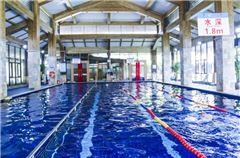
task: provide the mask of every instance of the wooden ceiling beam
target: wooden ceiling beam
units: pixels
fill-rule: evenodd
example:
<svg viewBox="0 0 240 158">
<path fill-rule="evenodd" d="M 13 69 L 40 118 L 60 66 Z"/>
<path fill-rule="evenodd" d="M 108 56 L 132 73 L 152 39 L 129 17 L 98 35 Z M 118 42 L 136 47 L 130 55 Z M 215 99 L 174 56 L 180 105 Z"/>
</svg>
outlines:
<svg viewBox="0 0 240 158">
<path fill-rule="evenodd" d="M 70 0 L 65 0 L 65 6 L 67 9 L 68 10 L 73 10 L 73 8 L 72 4 Z M 77 23 L 77 20 L 76 16 L 72 15 L 72 17 L 74 24 Z"/>
<path fill-rule="evenodd" d="M 180 21 L 178 18 L 177 20 L 176 20 L 168 25 L 165 30 L 167 31 L 165 32 L 170 32 L 176 27 L 179 25 Z"/>
<path fill-rule="evenodd" d="M 21 15 L 23 16 L 27 19 L 29 19 L 33 20 L 34 18 L 33 12 L 31 11 L 20 2 L 21 1 L 15 0 L 6 0 L 6 4 L 11 8 Z"/>
<path fill-rule="evenodd" d="M 212 1 L 204 1 L 206 0 L 202 1 L 197 5 L 187 12 L 186 11 L 185 18 L 188 20 L 192 18 L 196 15 L 201 11 L 205 9 L 208 9 L 208 5 L 209 6 L 214 2 Z"/>
<path fill-rule="evenodd" d="M 164 18 L 168 17 L 170 15 L 174 12 L 176 12 L 174 11 L 178 9 L 178 6 L 176 6 L 174 7 L 166 13 L 165 12 Z"/>
<path fill-rule="evenodd" d="M 27 22 L 26 21 L 22 21 L 22 22 L 12 25 L 6 28 L 6 34 L 7 36 L 15 33 L 21 30 L 22 29 L 26 28 L 27 26 Z"/>
<path fill-rule="evenodd" d="M 75 24 L 72 22 L 64 22 L 60 24 L 62 25 L 60 26 L 71 25 L 107 25 L 107 22 L 79 22 Z M 112 22 L 108 25 L 139 25 L 139 21 L 134 21 L 136 22 L 132 21 L 110 21 Z M 150 21 L 148 22 L 144 22 L 144 25 L 158 25 L 155 23 Z"/>
<path fill-rule="evenodd" d="M 102 3 L 102 1 L 89 1 L 87 2 L 86 2 L 77 6 L 73 7 L 72 10 L 66 10 L 64 11 L 53 15 L 54 21 L 61 21 L 61 20 L 73 15 L 78 13 L 82 11 L 86 11 L 90 8 L 92 8 Z"/>
<path fill-rule="evenodd" d="M 70 34 L 68 35 L 60 35 L 61 40 L 65 40 L 70 39 L 70 40 L 75 39 L 118 39 L 131 38 L 129 39 L 136 38 L 157 38 L 160 36 L 156 34 Z"/>
<path fill-rule="evenodd" d="M 40 25 L 41 29 L 47 33 L 53 33 L 53 29 L 46 23 L 44 21 L 40 20 Z"/>
<path fill-rule="evenodd" d="M 144 24 L 145 20 L 145 16 L 141 16 L 140 23 L 142 26 Z"/>
<path fill-rule="evenodd" d="M 141 6 L 137 5 L 134 3 L 127 1 L 118 1 L 117 3 L 122 6 L 129 9 L 129 11 L 134 11 L 149 17 L 161 22 L 163 21 L 163 15 L 160 14 L 151 10 L 145 10 L 145 8 Z"/>
<path fill-rule="evenodd" d="M 184 1 L 180 0 L 166 0 L 169 2 L 173 4 L 178 6 L 182 4 Z"/>
<path fill-rule="evenodd" d="M 53 1 L 54 0 L 38 0 L 39 6 L 40 6 L 44 5 Z"/>
<path fill-rule="evenodd" d="M 6 39 L 10 42 L 20 45 L 24 45 L 28 43 L 24 41 L 17 38 L 13 36 L 6 36 Z"/>
<path fill-rule="evenodd" d="M 9 7 L 16 11 L 18 13 L 23 16 L 27 19 L 34 20 L 34 16 L 32 11 L 27 8 L 20 2 L 16 0 L 6 0 L 7 3 Z M 40 24 L 42 29 L 46 32 L 52 32 L 52 28 L 47 24 L 43 21 L 41 20 Z"/>
<path fill-rule="evenodd" d="M 156 0 L 148 0 L 147 5 L 146 3 L 145 9 L 147 10 L 151 8 L 155 1 Z"/>
</svg>

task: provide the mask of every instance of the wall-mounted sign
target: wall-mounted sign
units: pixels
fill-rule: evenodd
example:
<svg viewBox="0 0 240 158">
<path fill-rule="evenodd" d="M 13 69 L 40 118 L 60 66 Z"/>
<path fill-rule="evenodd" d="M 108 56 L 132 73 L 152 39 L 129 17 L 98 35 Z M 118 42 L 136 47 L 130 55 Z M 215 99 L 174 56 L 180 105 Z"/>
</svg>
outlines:
<svg viewBox="0 0 240 158">
<path fill-rule="evenodd" d="M 81 59 L 79 58 L 72 58 L 72 64 L 80 64 L 81 63 Z"/>
<path fill-rule="evenodd" d="M 52 56 L 48 56 L 48 66 L 49 64 L 48 70 L 51 71 L 55 71 L 56 69 L 56 57 Z"/>
<path fill-rule="evenodd" d="M 60 63 L 59 67 L 61 68 L 59 68 L 61 73 L 65 73 L 66 71 L 66 63 Z"/>
<path fill-rule="evenodd" d="M 198 17 L 198 35 L 201 36 L 218 36 L 229 35 L 230 33 L 229 22 L 228 13 L 200 13 Z"/>
</svg>

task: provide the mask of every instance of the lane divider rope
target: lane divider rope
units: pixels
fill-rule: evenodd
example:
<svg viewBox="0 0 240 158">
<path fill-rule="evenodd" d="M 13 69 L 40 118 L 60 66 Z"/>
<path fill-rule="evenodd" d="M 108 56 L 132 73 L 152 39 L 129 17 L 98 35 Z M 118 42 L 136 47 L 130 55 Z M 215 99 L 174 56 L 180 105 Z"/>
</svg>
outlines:
<svg viewBox="0 0 240 158">
<path fill-rule="evenodd" d="M 240 115 L 234 113 L 229 111 L 226 109 L 220 108 L 213 105 L 202 103 L 195 101 L 191 99 L 185 97 L 181 95 L 173 94 L 169 92 L 164 90 L 158 89 L 158 90 L 168 94 L 171 96 L 181 99 L 189 101 L 199 105 L 206 106 L 210 108 L 212 108 L 216 110 L 221 112 L 225 112 L 235 116 L 239 118 L 240 118 Z"/>
<path fill-rule="evenodd" d="M 140 100 L 139 100 L 135 97 L 129 93 L 128 92 L 127 90 L 123 90 L 125 94 L 129 95 L 133 100 L 135 100 L 136 103 L 142 107 L 150 114 L 153 119 L 161 125 L 172 135 L 188 150 L 194 154 L 197 158 L 206 158 L 206 156 L 202 153 L 193 147 L 178 133 L 173 129 L 166 123 L 157 117 L 152 110 L 143 105 Z"/>
</svg>

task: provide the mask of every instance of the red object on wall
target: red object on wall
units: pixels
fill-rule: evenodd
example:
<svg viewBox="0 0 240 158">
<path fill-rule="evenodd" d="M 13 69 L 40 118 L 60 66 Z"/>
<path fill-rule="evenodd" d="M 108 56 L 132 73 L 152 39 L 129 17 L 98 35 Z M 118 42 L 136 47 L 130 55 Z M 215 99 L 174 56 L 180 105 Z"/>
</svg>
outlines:
<svg viewBox="0 0 240 158">
<path fill-rule="evenodd" d="M 140 79 L 140 62 L 138 60 L 136 63 L 136 81 L 139 81 Z"/>
<path fill-rule="evenodd" d="M 78 64 L 78 82 L 83 82 L 83 77 L 82 72 L 83 72 L 82 68 L 82 64 Z"/>
</svg>

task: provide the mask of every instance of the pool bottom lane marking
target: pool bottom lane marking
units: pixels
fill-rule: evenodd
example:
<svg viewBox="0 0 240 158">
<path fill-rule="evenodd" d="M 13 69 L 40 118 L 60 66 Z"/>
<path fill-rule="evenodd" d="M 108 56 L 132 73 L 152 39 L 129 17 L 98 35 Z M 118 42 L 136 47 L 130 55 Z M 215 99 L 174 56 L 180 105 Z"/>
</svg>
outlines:
<svg viewBox="0 0 240 158">
<path fill-rule="evenodd" d="M 94 103 L 94 104 L 90 112 L 91 112 L 90 118 L 89 119 L 89 123 L 88 127 L 83 130 L 87 133 L 85 133 L 83 138 L 81 142 L 82 150 L 81 154 L 80 152 L 80 157 L 82 158 L 86 158 L 92 155 L 91 151 L 90 150 L 90 149 L 93 145 L 92 140 L 94 127 L 94 123 L 96 114 L 97 109 L 98 111 L 98 107 L 97 105 L 99 101 L 100 96 L 100 92 L 97 92 L 95 96 Z"/>
<path fill-rule="evenodd" d="M 178 133 L 174 130 L 167 124 L 156 116 L 152 110 L 144 106 L 137 98 L 130 94 L 129 94 L 127 90 L 122 90 L 132 98 L 134 99 L 136 103 L 145 109 L 151 116 L 154 120 L 155 120 L 161 125 L 170 133 L 182 144 L 185 148 L 191 152 L 198 158 L 206 158 L 206 156 L 199 151 L 193 147 Z"/>
</svg>

